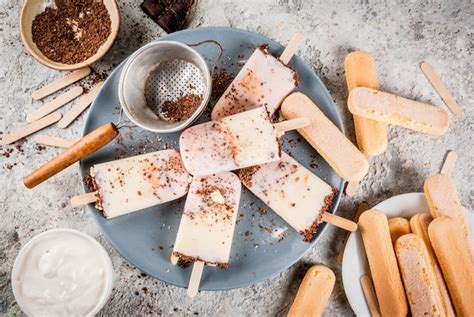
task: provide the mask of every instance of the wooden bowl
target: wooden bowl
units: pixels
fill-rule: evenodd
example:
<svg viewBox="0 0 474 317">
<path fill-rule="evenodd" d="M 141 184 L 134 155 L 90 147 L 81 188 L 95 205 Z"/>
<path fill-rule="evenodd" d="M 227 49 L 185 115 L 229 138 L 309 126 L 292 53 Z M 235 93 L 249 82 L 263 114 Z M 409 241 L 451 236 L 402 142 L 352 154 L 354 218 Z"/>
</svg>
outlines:
<svg viewBox="0 0 474 317">
<path fill-rule="evenodd" d="M 107 40 L 103 43 L 95 54 L 83 62 L 74 64 L 65 64 L 53 61 L 47 58 L 38 48 L 32 39 L 32 24 L 35 17 L 43 11 L 43 5 L 45 1 L 31 0 L 25 0 L 21 13 L 20 20 L 20 30 L 22 40 L 26 48 L 31 55 L 42 64 L 48 67 L 59 70 L 74 70 L 88 66 L 94 63 L 104 56 L 112 46 L 118 34 L 120 23 L 120 14 L 116 0 L 102 0 L 108 12 L 111 20 L 111 32 Z"/>
</svg>

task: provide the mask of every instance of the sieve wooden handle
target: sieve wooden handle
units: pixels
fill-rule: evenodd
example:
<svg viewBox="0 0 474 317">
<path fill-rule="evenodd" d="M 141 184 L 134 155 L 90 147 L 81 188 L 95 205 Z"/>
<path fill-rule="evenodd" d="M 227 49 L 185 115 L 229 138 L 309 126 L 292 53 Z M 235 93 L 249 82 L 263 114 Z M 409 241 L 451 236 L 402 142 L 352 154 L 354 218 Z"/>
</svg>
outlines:
<svg viewBox="0 0 474 317">
<path fill-rule="evenodd" d="M 107 123 L 86 135 L 61 153 L 23 179 L 24 183 L 27 188 L 33 188 L 76 162 L 100 149 L 112 141 L 119 133 L 116 127 L 113 123 Z"/>
</svg>

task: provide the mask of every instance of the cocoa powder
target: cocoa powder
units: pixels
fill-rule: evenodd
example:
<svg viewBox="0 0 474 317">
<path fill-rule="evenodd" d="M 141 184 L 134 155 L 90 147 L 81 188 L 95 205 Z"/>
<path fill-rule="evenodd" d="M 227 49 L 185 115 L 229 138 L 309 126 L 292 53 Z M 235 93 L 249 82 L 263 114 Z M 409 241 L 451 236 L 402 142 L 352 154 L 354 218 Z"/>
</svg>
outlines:
<svg viewBox="0 0 474 317">
<path fill-rule="evenodd" d="M 92 0 L 56 0 L 53 5 L 48 7 L 41 13 L 36 16 L 32 25 L 32 37 L 33 41 L 41 52 L 49 59 L 55 62 L 66 64 L 74 64 L 82 62 L 93 56 L 107 39 L 111 32 L 111 20 L 107 10 L 102 1 Z"/>
<path fill-rule="evenodd" d="M 161 107 L 161 114 L 163 118 L 171 122 L 177 122 L 186 120 L 192 116 L 192 115 L 202 103 L 203 97 L 202 95 L 190 94 L 185 94 L 175 101 L 171 101 L 169 100 L 164 102 Z"/>
</svg>

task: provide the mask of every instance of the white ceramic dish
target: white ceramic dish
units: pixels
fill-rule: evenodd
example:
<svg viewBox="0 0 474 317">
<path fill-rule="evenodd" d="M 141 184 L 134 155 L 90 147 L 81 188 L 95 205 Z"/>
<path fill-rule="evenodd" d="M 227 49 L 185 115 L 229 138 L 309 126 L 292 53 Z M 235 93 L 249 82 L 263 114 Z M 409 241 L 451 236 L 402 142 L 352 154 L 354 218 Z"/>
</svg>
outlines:
<svg viewBox="0 0 474 317">
<path fill-rule="evenodd" d="M 369 310 L 360 284 L 360 277 L 365 274 L 371 275 L 368 264 L 361 236 L 358 230 L 351 233 L 347 242 L 344 252 L 342 267 L 342 276 L 345 293 L 352 308 L 357 316 L 370 316 Z M 402 217 L 409 218 L 418 213 L 429 213 L 429 209 L 423 193 L 408 193 L 392 197 L 371 208 L 376 209 L 385 213 L 389 218 L 398 217 Z M 465 214 L 470 232 L 474 232 L 474 215 L 465 209 Z"/>
<path fill-rule="evenodd" d="M 108 254 L 101 244 L 88 235 L 76 230 L 63 228 L 46 231 L 34 237 L 22 247 L 14 263 L 12 271 L 12 286 L 13 292 L 18 304 L 24 313 L 29 316 L 33 316 L 30 306 L 24 299 L 20 292 L 19 275 L 23 264 L 25 260 L 30 255 L 30 251 L 35 245 L 49 236 L 53 236 L 58 234 L 67 235 L 78 236 L 84 239 L 89 243 L 94 252 L 96 252 L 103 264 L 103 269 L 105 273 L 104 288 L 92 309 L 87 315 L 92 316 L 96 315 L 101 310 L 108 300 L 112 292 L 113 278 L 113 269 L 111 260 Z"/>
</svg>

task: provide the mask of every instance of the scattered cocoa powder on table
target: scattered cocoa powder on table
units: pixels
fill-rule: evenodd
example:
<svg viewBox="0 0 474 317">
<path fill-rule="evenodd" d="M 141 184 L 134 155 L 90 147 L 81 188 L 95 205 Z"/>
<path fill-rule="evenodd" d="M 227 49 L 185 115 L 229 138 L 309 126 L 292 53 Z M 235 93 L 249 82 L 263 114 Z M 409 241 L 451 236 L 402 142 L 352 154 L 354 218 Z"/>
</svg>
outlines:
<svg viewBox="0 0 474 317">
<path fill-rule="evenodd" d="M 166 120 L 172 122 L 177 122 L 186 120 L 192 116 L 192 115 L 202 103 L 203 97 L 202 95 L 190 94 L 185 94 L 175 101 L 165 101 L 161 106 L 161 116 Z"/>
<path fill-rule="evenodd" d="M 82 62 L 93 56 L 107 39 L 111 32 L 111 20 L 107 10 L 102 1 L 92 0 L 55 0 L 53 5 L 49 6 L 41 13 L 36 16 L 32 25 L 32 38 L 37 47 L 48 59 L 65 64 L 74 64 Z"/>
</svg>

